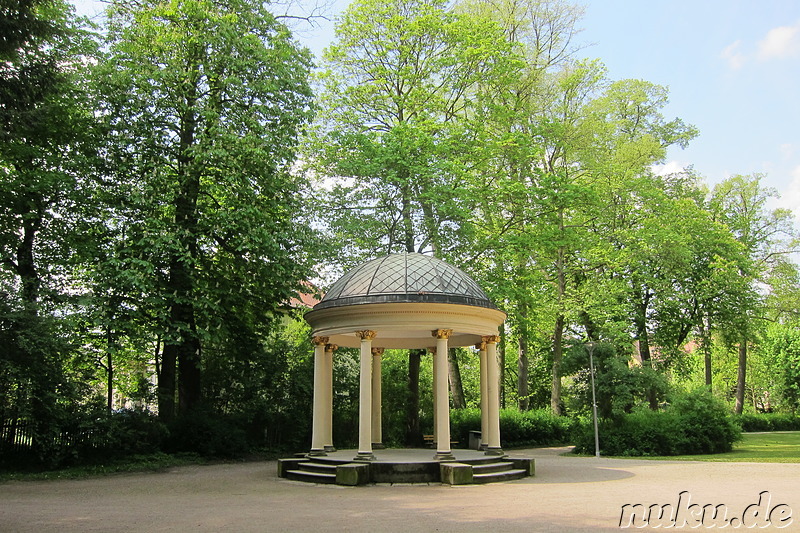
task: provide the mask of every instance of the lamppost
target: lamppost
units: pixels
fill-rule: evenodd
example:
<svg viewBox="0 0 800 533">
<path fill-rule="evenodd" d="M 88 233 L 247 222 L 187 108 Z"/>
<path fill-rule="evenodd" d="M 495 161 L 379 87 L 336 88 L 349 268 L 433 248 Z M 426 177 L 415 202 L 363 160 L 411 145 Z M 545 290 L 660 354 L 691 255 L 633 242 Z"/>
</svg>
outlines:
<svg viewBox="0 0 800 533">
<path fill-rule="evenodd" d="M 593 353 L 595 342 L 590 341 L 586 344 L 588 349 L 590 364 L 590 372 L 592 395 L 593 421 L 594 428 L 595 448 L 595 456 L 600 458 L 599 437 L 597 414 L 597 406 L 595 388 L 595 381 L 594 374 L 595 374 L 593 362 Z"/>
</svg>

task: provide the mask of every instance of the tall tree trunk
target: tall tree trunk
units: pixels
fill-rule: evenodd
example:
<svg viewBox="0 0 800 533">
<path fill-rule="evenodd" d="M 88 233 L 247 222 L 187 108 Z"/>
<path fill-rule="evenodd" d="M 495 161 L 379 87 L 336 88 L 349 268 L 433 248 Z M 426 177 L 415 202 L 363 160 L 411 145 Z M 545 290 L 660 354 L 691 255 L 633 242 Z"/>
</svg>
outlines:
<svg viewBox="0 0 800 533">
<path fill-rule="evenodd" d="M 652 295 L 647 289 L 634 291 L 637 299 L 635 322 L 637 340 L 639 341 L 639 351 L 643 366 L 649 368 L 654 368 L 649 343 L 649 334 L 647 328 L 647 312 Z M 646 392 L 647 399 L 651 410 L 658 410 L 658 401 L 655 389 L 653 387 L 649 387 Z"/>
<path fill-rule="evenodd" d="M 200 364 L 201 348 L 196 329 L 195 304 L 195 262 L 198 250 L 197 235 L 198 214 L 197 203 L 200 191 L 200 169 L 192 154 L 195 145 L 198 122 L 196 107 L 199 89 L 196 81 L 187 83 L 187 92 L 185 96 L 185 110 L 181 120 L 178 156 L 178 190 L 174 201 L 175 217 L 175 230 L 179 248 L 170 261 L 167 293 L 172 295 L 170 321 L 173 338 L 165 342 L 163 358 L 165 366 L 177 361 L 178 395 L 178 408 L 180 412 L 187 412 L 197 407 L 201 399 L 201 375 Z M 174 394 L 174 375 L 173 383 L 165 383 L 165 393 L 170 386 Z M 188 76 L 196 76 L 198 72 L 190 72 Z"/>
<path fill-rule="evenodd" d="M 194 282 L 191 267 L 184 262 L 174 257 L 167 286 L 170 293 L 176 295 L 172 302 L 170 320 L 172 329 L 179 332 L 177 339 L 166 341 L 164 345 L 162 367 L 177 365 L 178 391 L 178 411 L 187 412 L 198 406 L 201 397 L 200 382 L 200 344 L 196 330 L 194 303 Z M 173 398 L 175 389 L 174 374 L 171 383 L 165 384 L 171 386 Z M 165 377 L 164 368 L 161 377 Z M 170 377 L 168 372 L 166 378 Z"/>
<path fill-rule="evenodd" d="M 554 415 L 561 415 L 561 363 L 563 351 L 562 343 L 565 318 L 562 312 L 562 307 L 566 294 L 566 277 L 565 273 L 566 263 L 565 250 L 563 246 L 558 249 L 556 261 L 557 288 L 557 297 L 558 313 L 556 317 L 553 335 L 553 353 L 551 403 L 551 409 Z M 559 231 L 562 235 L 565 229 L 563 218 L 563 209 L 559 213 Z"/>
<path fill-rule="evenodd" d="M 500 342 L 498 346 L 499 380 L 500 408 L 505 410 L 506 406 L 506 394 L 505 379 L 506 347 L 507 333 L 505 327 L 505 323 L 501 323 L 499 328 L 500 334 Z"/>
<path fill-rule="evenodd" d="M 519 335 L 518 342 L 519 351 L 518 358 L 518 380 L 517 384 L 518 392 L 518 406 L 520 410 L 529 410 L 529 405 L 530 395 L 528 379 L 529 357 L 528 359 L 528 343 L 527 334 L 522 330 Z"/>
<path fill-rule="evenodd" d="M 708 329 L 705 325 L 705 318 L 700 320 L 702 350 L 704 361 L 704 369 L 705 385 L 712 391 L 712 358 L 710 334 Z"/>
<path fill-rule="evenodd" d="M 113 409 L 113 381 L 114 377 L 113 356 L 115 345 L 115 337 L 112 329 L 109 326 L 106 331 L 107 335 L 106 363 L 107 375 L 107 408 L 110 414 Z"/>
<path fill-rule="evenodd" d="M 525 410 L 529 409 L 529 399 L 530 393 L 528 379 L 529 367 L 528 322 L 528 306 L 526 302 L 522 301 L 517 306 L 518 319 L 519 323 L 518 332 L 517 387 L 518 399 L 518 406 L 520 410 Z"/>
<path fill-rule="evenodd" d="M 561 374 L 560 369 L 562 357 L 562 341 L 564 325 L 564 316 L 559 313 L 556 318 L 553 337 L 553 352 L 552 379 L 551 402 L 551 409 L 554 415 L 561 415 Z"/>
<path fill-rule="evenodd" d="M 419 379 L 421 356 L 425 350 L 409 350 L 408 381 L 408 394 L 406 404 L 406 426 L 405 445 L 414 447 L 422 445 L 422 435 L 420 430 L 419 409 L 420 398 L 419 391 Z"/>
<path fill-rule="evenodd" d="M 739 345 L 738 352 L 738 366 L 736 390 L 735 402 L 735 406 L 734 410 L 735 414 L 742 414 L 744 402 L 746 379 L 747 351 L 747 336 L 744 335 Z"/>
<path fill-rule="evenodd" d="M 461 377 L 460 370 L 455 349 L 448 349 L 448 371 L 450 388 L 453 404 L 453 408 L 458 409 L 462 409 L 466 407 L 465 397 Z"/>
<path fill-rule="evenodd" d="M 158 412 L 159 418 L 166 422 L 173 420 L 175 416 L 175 394 L 177 367 L 177 347 L 171 343 L 165 342 L 163 348 L 161 355 L 160 373 L 158 375 L 157 397 L 158 403 Z"/>
<path fill-rule="evenodd" d="M 28 307 L 30 311 L 38 315 L 38 309 L 36 305 L 38 303 L 41 281 L 36 267 L 34 251 L 36 235 L 43 221 L 43 216 L 40 208 L 41 200 L 37 198 L 29 198 L 29 203 L 32 208 L 31 212 L 23 218 L 22 239 L 17 248 L 15 270 L 20 279 L 21 289 L 21 299 Z"/>
</svg>

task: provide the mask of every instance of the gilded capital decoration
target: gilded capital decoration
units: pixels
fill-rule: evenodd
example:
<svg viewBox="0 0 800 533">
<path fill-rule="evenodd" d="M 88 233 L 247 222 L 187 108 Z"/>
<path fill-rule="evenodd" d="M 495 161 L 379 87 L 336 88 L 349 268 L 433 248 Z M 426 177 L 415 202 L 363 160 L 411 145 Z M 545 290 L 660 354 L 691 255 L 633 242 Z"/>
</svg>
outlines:
<svg viewBox="0 0 800 533">
<path fill-rule="evenodd" d="M 452 329 L 437 329 L 432 331 L 432 336 L 437 338 L 438 339 L 447 339 L 452 335 L 453 331 Z"/>
<path fill-rule="evenodd" d="M 312 343 L 316 345 L 320 345 L 327 344 L 329 340 L 329 337 L 323 336 L 315 336 L 313 337 L 312 338 Z"/>
<path fill-rule="evenodd" d="M 485 341 L 481 341 L 481 342 L 475 345 L 475 348 L 481 351 L 482 351 L 486 350 L 486 346 L 487 342 Z"/>
<path fill-rule="evenodd" d="M 326 344 L 325 349 L 326 352 L 332 352 L 338 349 L 338 345 L 334 344 Z"/>
<path fill-rule="evenodd" d="M 373 347 L 371 350 L 373 356 L 379 356 L 383 354 L 385 350 L 385 348 L 381 347 Z"/>
<path fill-rule="evenodd" d="M 427 351 L 433 355 L 436 355 L 436 347 L 429 347 L 428 346 Z"/>
<path fill-rule="evenodd" d="M 491 344 L 495 344 L 500 342 L 500 336 L 498 335 L 491 335 L 489 336 L 483 336 L 482 338 L 482 342 Z"/>
<path fill-rule="evenodd" d="M 376 337 L 377 333 L 376 331 L 368 330 L 360 330 L 362 331 L 357 331 L 355 332 L 358 337 L 362 340 L 372 340 Z"/>
</svg>

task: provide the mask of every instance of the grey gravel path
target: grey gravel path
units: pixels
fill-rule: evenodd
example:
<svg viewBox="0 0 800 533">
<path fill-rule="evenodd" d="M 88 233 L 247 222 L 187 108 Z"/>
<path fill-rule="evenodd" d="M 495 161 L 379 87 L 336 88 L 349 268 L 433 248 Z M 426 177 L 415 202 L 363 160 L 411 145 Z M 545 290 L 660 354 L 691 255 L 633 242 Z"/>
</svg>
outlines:
<svg viewBox="0 0 800 533">
<path fill-rule="evenodd" d="M 277 478 L 275 462 L 179 467 L 163 473 L 126 474 L 88 479 L 39 482 L 10 482 L 0 484 L 0 532 L 100 532 L 221 531 L 250 532 L 399 531 L 485 532 L 506 531 L 618 531 L 623 504 L 677 504 L 680 493 L 697 507 L 726 505 L 728 517 L 740 518 L 749 505 L 751 514 L 782 505 L 783 531 L 800 531 L 800 464 L 677 462 L 564 457 L 557 454 L 563 449 L 515 450 L 536 457 L 536 477 L 498 484 L 454 487 L 430 484 L 347 487 L 308 484 Z M 758 531 L 778 530 L 773 522 L 769 527 Z M 684 527 L 671 530 L 691 530 L 689 521 Z M 706 520 L 695 531 L 710 526 Z M 793 515 L 786 521 L 786 509 Z"/>
</svg>

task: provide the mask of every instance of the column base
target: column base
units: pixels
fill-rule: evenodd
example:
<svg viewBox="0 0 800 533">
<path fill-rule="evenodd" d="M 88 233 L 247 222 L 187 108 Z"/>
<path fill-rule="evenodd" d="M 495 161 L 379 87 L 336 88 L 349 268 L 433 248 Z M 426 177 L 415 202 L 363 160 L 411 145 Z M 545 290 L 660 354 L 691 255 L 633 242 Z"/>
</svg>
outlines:
<svg viewBox="0 0 800 533">
<path fill-rule="evenodd" d="M 488 443 L 481 443 L 480 445 L 479 443 L 478 451 L 484 451 L 488 449 Z"/>
<path fill-rule="evenodd" d="M 325 447 L 324 445 L 324 451 L 328 453 L 336 452 L 337 450 L 334 446 L 330 445 L 326 445 Z"/>
<path fill-rule="evenodd" d="M 454 461 L 455 457 L 450 451 L 446 452 L 441 452 L 437 451 L 437 452 L 434 456 L 434 460 L 439 461 Z"/>
<path fill-rule="evenodd" d="M 353 460 L 356 461 L 365 461 L 367 462 L 376 460 L 376 458 L 372 452 L 363 452 L 359 451 L 357 455 Z"/>
<path fill-rule="evenodd" d="M 485 449 L 484 453 L 485 455 L 496 456 L 501 456 L 505 455 L 504 451 L 499 447 L 494 448 L 492 447 L 487 446 Z"/>
<path fill-rule="evenodd" d="M 326 450 L 322 449 L 314 449 L 312 448 L 306 455 L 309 457 L 325 456 L 327 455 Z"/>
<path fill-rule="evenodd" d="M 381 443 L 372 443 L 372 446 L 373 450 L 380 449 L 378 450 L 385 449 L 385 445 Z"/>
</svg>

